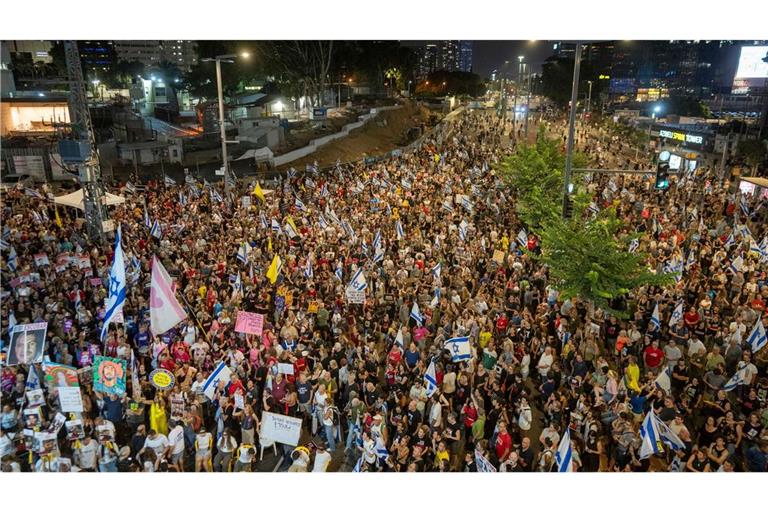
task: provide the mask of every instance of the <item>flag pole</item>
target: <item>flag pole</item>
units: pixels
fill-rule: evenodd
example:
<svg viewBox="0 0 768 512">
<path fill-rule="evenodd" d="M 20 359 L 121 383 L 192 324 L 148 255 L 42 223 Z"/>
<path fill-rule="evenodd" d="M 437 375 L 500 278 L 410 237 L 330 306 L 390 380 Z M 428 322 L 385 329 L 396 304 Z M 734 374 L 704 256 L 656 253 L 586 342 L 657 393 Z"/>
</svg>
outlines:
<svg viewBox="0 0 768 512">
<path fill-rule="evenodd" d="M 201 323 L 195 314 L 194 310 L 188 302 L 186 298 L 182 292 L 180 296 L 185 303 L 190 313 L 195 320 L 198 326 L 205 336 L 207 341 L 211 341 L 209 335 L 203 327 Z"/>
</svg>

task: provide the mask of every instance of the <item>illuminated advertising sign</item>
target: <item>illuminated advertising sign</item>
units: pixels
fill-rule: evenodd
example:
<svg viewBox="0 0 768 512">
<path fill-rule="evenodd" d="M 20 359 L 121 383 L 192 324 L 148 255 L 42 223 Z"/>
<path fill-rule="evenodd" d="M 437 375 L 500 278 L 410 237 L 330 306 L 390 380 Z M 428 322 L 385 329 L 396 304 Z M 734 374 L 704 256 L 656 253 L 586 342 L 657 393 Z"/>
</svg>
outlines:
<svg viewBox="0 0 768 512">
<path fill-rule="evenodd" d="M 732 91 L 734 94 L 743 93 L 748 93 L 751 88 L 762 87 L 766 87 L 766 79 L 768 79 L 768 63 L 763 60 L 768 54 L 768 46 L 743 46 L 741 50 L 738 67 L 734 78 Z"/>
<path fill-rule="evenodd" d="M 675 131 L 662 129 L 659 132 L 659 136 L 663 138 L 671 139 L 677 141 L 691 144 L 702 145 L 704 141 L 703 137 L 704 136 Z"/>
</svg>

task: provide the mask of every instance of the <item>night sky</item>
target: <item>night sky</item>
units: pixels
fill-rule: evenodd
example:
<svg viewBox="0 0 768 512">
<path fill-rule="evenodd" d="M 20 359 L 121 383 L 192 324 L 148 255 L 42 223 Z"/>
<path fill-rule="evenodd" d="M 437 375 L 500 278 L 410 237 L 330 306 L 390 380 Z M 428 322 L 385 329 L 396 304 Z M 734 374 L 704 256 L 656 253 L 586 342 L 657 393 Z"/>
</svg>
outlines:
<svg viewBox="0 0 768 512">
<path fill-rule="evenodd" d="M 542 63 L 553 53 L 553 42 L 541 40 L 532 42 L 525 41 L 475 40 L 473 46 L 473 71 L 483 77 L 489 76 L 492 71 L 499 68 L 505 60 L 516 61 L 518 55 L 525 55 L 525 62 L 532 63 L 534 72 L 540 72 Z M 426 43 L 436 41 L 401 41 L 405 46 L 420 46 Z"/>
</svg>

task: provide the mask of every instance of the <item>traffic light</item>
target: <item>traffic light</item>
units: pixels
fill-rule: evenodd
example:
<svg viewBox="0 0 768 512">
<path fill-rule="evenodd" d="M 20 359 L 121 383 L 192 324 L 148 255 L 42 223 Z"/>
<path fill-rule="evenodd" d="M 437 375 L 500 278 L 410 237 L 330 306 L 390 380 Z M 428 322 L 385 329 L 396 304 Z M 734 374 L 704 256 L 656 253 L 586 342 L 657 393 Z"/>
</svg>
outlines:
<svg viewBox="0 0 768 512">
<path fill-rule="evenodd" d="M 563 218 L 568 219 L 572 218 L 573 212 L 573 204 L 570 198 L 570 195 L 566 194 L 564 199 L 563 208 Z"/>
<path fill-rule="evenodd" d="M 669 188 L 669 164 L 666 162 L 659 162 L 657 165 L 655 183 L 655 189 L 660 190 L 665 190 Z"/>
</svg>

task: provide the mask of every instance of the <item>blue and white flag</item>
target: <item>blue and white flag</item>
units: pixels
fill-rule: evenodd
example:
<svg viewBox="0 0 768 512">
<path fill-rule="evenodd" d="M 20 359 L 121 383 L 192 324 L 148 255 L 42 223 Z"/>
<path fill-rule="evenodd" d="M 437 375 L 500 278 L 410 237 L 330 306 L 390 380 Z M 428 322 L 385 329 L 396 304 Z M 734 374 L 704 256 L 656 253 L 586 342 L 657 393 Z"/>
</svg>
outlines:
<svg viewBox="0 0 768 512">
<path fill-rule="evenodd" d="M 558 472 L 573 472 L 572 457 L 572 448 L 569 428 L 567 427 L 560 441 L 555 457 Z"/>
<path fill-rule="evenodd" d="M 744 263 L 743 259 L 740 254 L 739 256 L 733 259 L 729 266 L 730 270 L 735 273 L 744 271 Z"/>
<path fill-rule="evenodd" d="M 593 214 L 597 214 L 600 210 L 599 206 L 593 201 L 592 203 L 591 201 L 588 207 L 588 211 L 592 213 Z"/>
<path fill-rule="evenodd" d="M 39 199 L 45 199 L 44 196 L 35 190 L 29 188 L 25 188 L 25 195 Z"/>
<path fill-rule="evenodd" d="M 272 218 L 271 221 L 271 230 L 279 234 L 282 234 L 282 229 L 279 223 L 276 219 Z"/>
<path fill-rule="evenodd" d="M 466 220 L 462 220 L 458 227 L 459 235 L 460 240 L 465 241 L 466 241 L 467 237 L 467 232 L 468 224 Z"/>
<path fill-rule="evenodd" d="M 633 253 L 635 253 L 639 247 L 640 243 L 639 239 L 633 239 L 630 243 L 628 250 L 628 252 Z"/>
<path fill-rule="evenodd" d="M 308 278 L 313 278 L 314 274 L 313 273 L 313 269 L 311 260 L 308 257 L 306 263 L 304 270 L 304 276 Z"/>
<path fill-rule="evenodd" d="M 650 324 L 654 326 L 655 326 L 656 329 L 660 329 L 661 325 L 661 322 L 659 308 L 658 303 L 656 303 L 650 320 Z"/>
<path fill-rule="evenodd" d="M 441 291 L 439 287 L 436 287 L 434 291 L 434 295 L 432 300 L 430 303 L 430 308 L 434 309 L 439 303 L 439 300 L 441 296 Z"/>
<path fill-rule="evenodd" d="M 722 389 L 727 392 L 734 391 L 740 386 L 745 384 L 745 374 L 744 369 L 740 369 L 723 385 Z"/>
<path fill-rule="evenodd" d="M 106 302 L 106 311 L 101 331 L 100 340 L 104 341 L 108 330 L 109 324 L 122 314 L 122 310 L 126 297 L 126 287 L 125 260 L 121 244 L 121 226 L 117 227 L 113 263 L 109 275 L 109 295 Z"/>
<path fill-rule="evenodd" d="M 658 435 L 663 443 L 675 451 L 682 451 L 686 450 L 686 444 L 673 432 L 669 426 L 654 415 L 654 418 L 656 422 Z"/>
<path fill-rule="evenodd" d="M 290 222 L 286 222 L 284 226 L 284 230 L 287 236 L 292 239 L 295 238 L 299 237 L 299 235 L 293 227 L 293 226 Z"/>
<path fill-rule="evenodd" d="M 364 461 L 364 458 L 362 454 L 357 461 L 352 471 L 353 472 L 362 472 L 363 465 Z"/>
<path fill-rule="evenodd" d="M 411 318 L 415 321 L 416 321 L 419 326 L 423 325 L 424 319 L 425 318 L 421 315 L 419 307 L 417 302 L 414 302 L 410 314 L 410 318 Z"/>
<path fill-rule="evenodd" d="M 152 228 L 152 222 L 149 215 L 148 211 L 145 208 L 144 215 L 144 223 L 147 228 L 150 229 Z"/>
<path fill-rule="evenodd" d="M 336 224 L 338 225 L 342 225 L 342 222 L 332 209 L 328 208 L 326 211 L 326 213 L 331 220 Z"/>
<path fill-rule="evenodd" d="M 432 267 L 431 271 L 438 279 L 441 278 L 442 265 L 440 261 L 433 267 Z"/>
<path fill-rule="evenodd" d="M 366 255 L 368 254 L 369 248 L 368 244 L 366 242 L 364 238 L 361 242 L 361 252 Z"/>
<path fill-rule="evenodd" d="M 411 190 L 412 186 L 411 182 L 403 178 L 401 181 L 401 183 L 404 189 L 409 190 Z"/>
<path fill-rule="evenodd" d="M 322 214 L 318 214 L 318 222 L 321 228 L 321 229 L 326 230 L 329 226 L 326 220 Z"/>
<path fill-rule="evenodd" d="M 301 211 L 307 211 L 307 209 L 303 202 L 297 197 L 295 197 L 295 199 L 294 203 L 295 207 Z"/>
<path fill-rule="evenodd" d="M 364 272 L 361 266 L 355 273 L 347 286 L 357 291 L 362 291 L 367 289 L 367 283 Z"/>
<path fill-rule="evenodd" d="M 2 250 L 6 250 L 10 249 L 11 246 L 9 242 L 8 242 L 4 239 L 0 239 L 0 249 Z"/>
<path fill-rule="evenodd" d="M 295 168 L 292 167 L 288 170 L 287 175 L 290 178 L 294 178 L 297 174 L 297 170 L 296 172 Z"/>
<path fill-rule="evenodd" d="M 517 243 L 522 247 L 527 247 L 528 243 L 528 239 L 527 234 L 525 229 L 521 229 L 516 238 Z"/>
<path fill-rule="evenodd" d="M 341 282 L 343 282 L 343 272 L 341 267 L 337 267 L 334 273 L 337 279 Z"/>
<path fill-rule="evenodd" d="M 25 386 L 25 392 L 34 390 L 41 389 L 39 374 L 38 373 L 35 365 L 30 364 Z"/>
<path fill-rule="evenodd" d="M 446 340 L 444 344 L 444 349 L 448 350 L 452 357 L 452 361 L 455 362 L 471 359 L 471 349 L 469 339 L 466 335 L 463 337 L 457 337 Z"/>
<path fill-rule="evenodd" d="M 211 400 L 213 400 L 216 391 L 220 382 L 227 384 L 231 381 L 231 371 L 227 365 L 222 361 L 221 361 L 205 381 L 202 387 L 203 394 Z"/>
<path fill-rule="evenodd" d="M 158 239 L 162 239 L 162 232 L 159 221 L 156 218 L 150 230 L 150 235 Z"/>
<path fill-rule="evenodd" d="M 685 268 L 686 270 L 690 270 L 696 263 L 695 253 L 692 247 L 689 251 L 688 257 L 685 264 Z"/>
<path fill-rule="evenodd" d="M 735 239 L 733 233 L 730 233 L 727 238 L 724 244 L 724 247 L 727 249 L 735 243 Z"/>
<path fill-rule="evenodd" d="M 243 287 L 241 278 L 239 272 L 238 273 L 234 275 L 230 275 L 229 279 L 234 291 L 236 292 L 243 293 Z"/>
<path fill-rule="evenodd" d="M 327 183 L 324 183 L 322 188 L 321 191 L 321 197 L 328 197 L 330 194 L 328 190 L 328 188 Z"/>
<path fill-rule="evenodd" d="M 165 186 L 167 187 L 176 185 L 176 184 L 175 180 L 167 176 L 165 176 L 164 181 Z"/>
<path fill-rule="evenodd" d="M 766 331 L 761 318 L 758 318 L 750 334 L 747 339 L 747 343 L 750 345 L 752 353 L 755 354 L 764 347 L 768 342 L 768 338 L 766 335 Z"/>
<path fill-rule="evenodd" d="M 218 191 L 212 188 L 210 190 L 210 197 L 212 201 L 220 202 L 224 202 L 222 197 Z"/>
<path fill-rule="evenodd" d="M 389 456 L 389 452 L 383 442 L 383 440 L 380 436 L 376 439 L 375 448 L 376 454 L 379 461 L 383 461 Z"/>
<path fill-rule="evenodd" d="M 395 343 L 396 344 L 402 348 L 404 347 L 404 336 L 402 330 L 402 328 L 398 328 L 396 336 L 394 341 Z"/>
<path fill-rule="evenodd" d="M 656 387 L 664 391 L 665 393 L 670 394 L 671 392 L 671 375 L 669 367 L 665 367 L 659 374 L 655 380 L 654 383 Z"/>
<path fill-rule="evenodd" d="M 250 250 L 251 249 L 249 243 L 243 242 L 240 246 L 237 253 L 237 259 L 245 265 L 248 261 Z"/>
<path fill-rule="evenodd" d="M 449 199 L 447 199 L 441 204 L 441 208 L 451 213 L 455 211 Z"/>
<path fill-rule="evenodd" d="M 404 238 L 404 232 L 403 227 L 400 221 L 396 221 L 396 231 L 397 239 L 400 240 Z"/>
<path fill-rule="evenodd" d="M 351 239 L 353 241 L 357 240 L 356 239 L 356 235 L 353 229 L 350 224 L 346 221 L 344 221 L 343 220 L 342 227 L 347 234 Z"/>
<path fill-rule="evenodd" d="M 136 188 L 129 180 L 125 185 L 124 190 L 126 193 L 133 194 L 136 192 Z"/>
<path fill-rule="evenodd" d="M 436 373 L 434 361 L 433 359 L 430 363 L 424 376 L 424 382 L 428 398 L 430 397 L 437 391 L 438 387 L 436 377 Z"/>
<path fill-rule="evenodd" d="M 18 259 L 16 251 L 14 247 L 10 245 L 10 250 L 7 259 L 7 265 L 10 271 L 15 272 L 18 267 Z"/>
<path fill-rule="evenodd" d="M 488 459 L 484 457 L 480 451 L 476 449 L 474 453 L 477 468 L 477 472 L 497 472 L 496 468 L 492 464 Z"/>
<path fill-rule="evenodd" d="M 374 255 L 373 261 L 376 263 L 382 262 L 384 258 L 384 254 L 385 254 L 383 250 L 377 250 Z"/>
<path fill-rule="evenodd" d="M 179 196 L 179 204 L 182 206 L 186 206 L 188 203 L 188 201 L 185 195 L 184 195 L 180 190 L 178 194 Z"/>
<path fill-rule="evenodd" d="M 466 197 L 462 197 L 462 205 L 470 214 L 474 212 L 474 204 Z"/>
<path fill-rule="evenodd" d="M 375 250 L 381 249 L 382 245 L 382 240 L 381 231 L 377 229 L 377 232 L 374 238 L 373 242 L 373 246 Z"/>
<path fill-rule="evenodd" d="M 740 201 L 739 203 L 741 210 L 746 217 L 749 218 L 750 216 L 750 210 L 743 196 L 742 196 Z"/>
<path fill-rule="evenodd" d="M 660 434 L 659 435 L 658 423 L 652 410 L 647 413 L 647 414 L 640 428 L 641 441 L 641 445 L 639 453 L 641 459 L 645 459 L 652 455 L 657 455 L 663 453 L 664 451 Z"/>
<path fill-rule="evenodd" d="M 683 319 L 683 303 L 681 302 L 677 304 L 675 309 L 670 317 L 669 323 L 669 327 L 673 327 L 676 326 L 678 321 Z"/>
<path fill-rule="evenodd" d="M 260 212 L 260 224 L 263 229 L 267 229 L 269 228 L 269 224 L 263 212 Z"/>
</svg>

